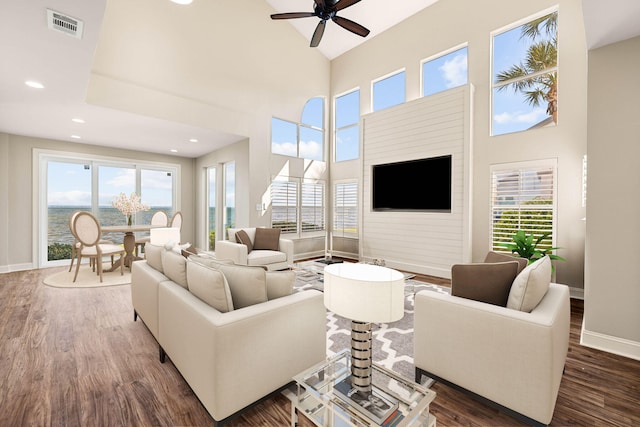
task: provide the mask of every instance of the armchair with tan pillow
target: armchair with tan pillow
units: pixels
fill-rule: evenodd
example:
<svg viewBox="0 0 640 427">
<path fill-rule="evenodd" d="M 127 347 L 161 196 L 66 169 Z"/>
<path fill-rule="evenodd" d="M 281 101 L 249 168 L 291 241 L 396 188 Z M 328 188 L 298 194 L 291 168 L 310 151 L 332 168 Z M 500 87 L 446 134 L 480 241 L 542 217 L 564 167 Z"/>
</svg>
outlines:
<svg viewBox="0 0 640 427">
<path fill-rule="evenodd" d="M 259 266 L 265 267 L 268 270 L 280 270 L 289 268 L 293 263 L 293 241 L 280 237 L 280 229 L 276 228 L 228 228 L 229 239 L 216 242 L 215 254 L 218 259 L 225 259 L 232 260 L 236 265 Z"/>
<path fill-rule="evenodd" d="M 415 295 L 414 353 L 417 382 L 424 375 L 462 389 L 510 414 L 535 425 L 545 425 L 551 423 L 568 349 L 570 314 L 570 299 L 568 286 L 551 283 L 551 263 L 549 257 L 545 257 L 527 266 L 527 261 L 500 254 L 491 254 L 485 263 L 452 266 L 452 295 L 423 291 Z"/>
</svg>

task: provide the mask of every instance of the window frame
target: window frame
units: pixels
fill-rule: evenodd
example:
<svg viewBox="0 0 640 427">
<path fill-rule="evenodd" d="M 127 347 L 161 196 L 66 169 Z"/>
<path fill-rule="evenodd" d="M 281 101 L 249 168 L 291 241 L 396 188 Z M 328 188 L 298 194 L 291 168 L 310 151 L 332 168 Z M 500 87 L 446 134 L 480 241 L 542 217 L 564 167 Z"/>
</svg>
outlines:
<svg viewBox="0 0 640 427">
<path fill-rule="evenodd" d="M 284 176 L 282 174 L 272 177 L 270 186 L 271 219 L 270 223 L 272 228 L 280 228 L 282 234 L 294 238 L 304 238 L 320 236 L 324 236 L 327 228 L 327 220 L 326 216 L 327 186 L 325 180 Z M 314 230 L 303 230 L 303 216 L 305 189 L 306 185 L 320 186 L 322 190 L 320 207 L 322 227 Z M 282 207 L 295 212 L 295 228 L 290 228 L 281 227 L 274 224 L 274 210 L 281 207 L 274 204 L 274 183 L 283 183 L 287 183 L 286 201 L 287 205 Z M 289 202 L 290 195 L 295 195 L 295 206 Z M 291 214 L 287 211 L 285 215 L 289 223 L 293 223 L 289 219 Z M 291 186 L 294 191 L 290 192 Z"/>
<path fill-rule="evenodd" d="M 371 99 L 371 104 L 370 106 L 371 112 L 380 111 L 399 105 L 406 103 L 407 101 L 406 68 L 402 68 L 394 71 L 371 81 Z M 375 109 L 375 86 L 383 81 L 400 74 L 404 74 L 404 86 L 403 101 L 399 103 L 387 106 L 379 109 Z"/>
<path fill-rule="evenodd" d="M 33 178 L 34 210 L 38 214 L 33 217 L 32 227 L 33 233 L 33 258 L 37 264 L 38 268 L 57 266 L 68 264 L 69 260 L 63 260 L 49 261 L 47 252 L 48 246 L 48 163 L 52 162 L 81 164 L 90 166 L 91 174 L 91 211 L 94 215 L 98 215 L 99 203 L 98 170 L 100 166 L 135 168 L 135 190 L 137 194 L 141 194 L 141 170 L 163 171 L 170 172 L 172 176 L 172 208 L 173 212 L 181 210 L 181 199 L 180 195 L 181 181 L 181 165 L 177 163 L 143 161 L 135 159 L 119 158 L 82 153 L 40 149 L 34 149 L 32 158 L 33 164 Z"/>
<path fill-rule="evenodd" d="M 514 206 L 513 210 L 517 210 L 519 215 L 524 211 L 523 206 L 535 206 L 535 204 L 529 205 L 521 202 L 516 205 L 502 205 L 495 202 L 498 195 L 495 182 L 497 173 L 507 173 L 511 171 L 516 172 L 520 175 L 524 172 L 528 172 L 532 173 L 538 171 L 551 170 L 552 184 L 548 189 L 552 192 L 552 201 L 550 210 L 551 214 L 551 226 L 549 230 L 551 233 L 551 240 L 550 247 L 555 247 L 557 238 L 558 204 L 557 196 L 558 194 L 558 175 L 557 158 L 532 161 L 514 162 L 490 165 L 490 211 L 489 250 L 498 252 L 511 253 L 507 249 L 494 246 L 495 235 L 497 231 L 494 226 L 497 222 L 495 212 L 500 209 L 505 212 L 504 206 Z M 523 185 L 519 177 L 519 188 L 518 195 L 522 194 L 521 186 Z M 531 234 L 531 231 L 525 229 L 526 234 Z M 519 226 L 515 230 L 523 228 Z M 534 209 L 534 211 L 543 209 Z"/>
<path fill-rule="evenodd" d="M 431 56 L 427 57 L 420 61 L 420 91 L 421 97 L 429 96 L 451 89 L 462 86 L 469 83 L 469 60 L 468 53 L 469 49 L 468 42 L 466 42 L 455 46 Z M 462 84 L 436 92 L 429 94 L 425 94 L 425 81 L 424 66 L 428 63 L 434 61 L 443 57 L 461 50 L 467 48 L 467 69 L 466 82 Z"/>
<path fill-rule="evenodd" d="M 272 116 L 271 121 L 271 154 L 302 159 L 310 161 L 319 161 L 324 162 L 326 157 L 325 138 L 326 140 L 325 129 L 325 123 L 326 109 L 324 97 L 319 96 L 308 99 L 304 106 L 298 122 L 275 116 Z M 296 152 L 295 156 L 287 154 L 274 152 L 273 147 L 273 119 L 294 125 L 296 128 L 296 136 L 295 140 L 296 148 Z M 303 129 L 320 132 L 320 141 L 321 145 L 320 149 L 321 155 L 321 159 L 308 158 L 301 155 L 301 135 Z M 323 127 L 321 128 L 308 123 L 303 122 L 306 108 L 310 102 L 317 99 L 321 100 L 322 106 L 320 121 Z"/>
<path fill-rule="evenodd" d="M 494 69 L 495 59 L 495 45 L 494 41 L 496 37 L 524 25 L 537 19 L 556 12 L 559 20 L 559 6 L 554 6 L 528 16 L 492 31 L 489 36 L 490 54 L 490 70 L 489 77 L 490 103 L 490 120 L 489 127 L 490 137 L 497 137 L 530 130 L 535 128 L 540 123 L 537 123 L 528 128 L 496 134 L 494 129 L 495 105 L 495 92 L 498 87 L 502 87 L 527 78 L 543 75 L 555 73 L 557 79 L 559 74 L 560 54 L 560 50 L 558 46 L 557 50 L 556 65 L 543 71 L 539 71 L 520 78 L 510 80 L 499 84 L 494 82 L 497 69 Z M 556 38 L 558 34 L 558 29 L 556 29 Z"/>
<path fill-rule="evenodd" d="M 332 227 L 332 232 L 334 237 L 355 238 L 356 240 L 359 236 L 360 226 L 360 217 L 359 213 L 360 205 L 360 194 L 359 189 L 360 185 L 358 180 L 341 180 L 337 181 L 334 181 L 333 190 L 333 204 Z M 355 231 L 351 232 L 347 231 L 344 226 L 345 222 L 343 218 L 345 217 L 344 212 L 338 214 L 338 206 L 339 208 L 338 197 L 339 193 L 338 186 L 354 186 L 353 193 L 355 196 L 355 206 L 348 206 L 349 208 L 353 208 L 355 213 Z M 338 224 L 342 224 L 342 228 L 338 228 Z"/>
<path fill-rule="evenodd" d="M 334 140 L 333 147 L 333 160 L 335 163 L 356 160 L 360 158 L 361 145 L 360 140 L 360 127 L 361 107 L 360 103 L 361 99 L 361 91 L 359 87 L 357 87 L 350 90 L 334 96 L 333 103 L 333 126 L 334 130 L 333 135 Z M 337 106 L 339 98 L 356 93 L 357 91 L 358 103 L 357 120 L 344 126 L 339 127 L 337 126 L 338 120 L 338 110 Z M 356 156 L 357 157 L 338 160 L 338 132 L 357 128 L 358 134 Z"/>
</svg>

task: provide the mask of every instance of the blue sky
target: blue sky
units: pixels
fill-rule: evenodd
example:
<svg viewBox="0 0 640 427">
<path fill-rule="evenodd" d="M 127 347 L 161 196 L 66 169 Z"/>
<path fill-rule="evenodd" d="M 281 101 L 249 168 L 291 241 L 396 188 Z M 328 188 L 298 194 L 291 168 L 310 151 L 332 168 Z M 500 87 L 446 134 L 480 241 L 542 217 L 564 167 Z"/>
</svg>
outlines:
<svg viewBox="0 0 640 427">
<path fill-rule="evenodd" d="M 50 161 L 48 165 L 48 206 L 80 206 L 87 207 L 91 206 L 91 182 L 92 174 L 91 169 L 85 169 L 85 164 L 56 162 Z M 100 166 L 98 182 L 100 195 L 98 204 L 102 207 L 110 207 L 113 198 L 121 192 L 129 194 L 135 190 L 135 169 L 122 167 Z M 172 188 L 172 177 L 167 175 L 167 171 L 142 170 L 141 174 L 142 202 L 151 206 L 166 207 L 172 204 L 171 192 Z"/>
</svg>

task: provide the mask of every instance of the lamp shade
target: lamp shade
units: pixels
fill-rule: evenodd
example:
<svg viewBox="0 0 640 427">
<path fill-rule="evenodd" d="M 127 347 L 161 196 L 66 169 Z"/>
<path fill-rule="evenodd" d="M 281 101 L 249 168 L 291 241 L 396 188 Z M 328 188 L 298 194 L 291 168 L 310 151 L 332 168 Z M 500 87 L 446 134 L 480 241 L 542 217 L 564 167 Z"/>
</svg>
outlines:
<svg viewBox="0 0 640 427">
<path fill-rule="evenodd" d="M 402 273 L 392 269 L 376 265 L 349 263 L 337 263 L 324 267 L 324 303 L 326 308 L 343 317 L 362 322 L 385 323 L 400 320 L 404 314 L 404 277 Z"/>
<path fill-rule="evenodd" d="M 176 244 L 180 243 L 180 228 L 169 228 L 163 227 L 161 228 L 154 228 L 150 229 L 150 244 L 157 246 L 163 246 L 168 243 L 172 243 Z"/>
</svg>

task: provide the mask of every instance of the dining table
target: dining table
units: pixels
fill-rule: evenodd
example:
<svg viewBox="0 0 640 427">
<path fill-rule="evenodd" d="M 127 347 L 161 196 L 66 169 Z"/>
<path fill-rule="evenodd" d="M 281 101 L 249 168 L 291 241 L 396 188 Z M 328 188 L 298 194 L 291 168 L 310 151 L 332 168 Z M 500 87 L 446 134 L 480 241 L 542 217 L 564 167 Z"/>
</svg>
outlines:
<svg viewBox="0 0 640 427">
<path fill-rule="evenodd" d="M 138 260 L 143 258 L 134 256 L 135 244 L 135 237 L 134 233 L 139 232 L 145 232 L 155 228 L 164 228 L 160 225 L 142 224 L 135 225 L 109 225 L 101 226 L 102 233 L 124 233 L 123 243 L 125 251 L 124 259 L 120 259 L 108 270 L 103 271 L 113 271 L 119 267 L 121 262 L 124 262 L 124 266 L 130 268 L 133 261 Z"/>
</svg>

